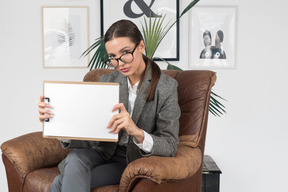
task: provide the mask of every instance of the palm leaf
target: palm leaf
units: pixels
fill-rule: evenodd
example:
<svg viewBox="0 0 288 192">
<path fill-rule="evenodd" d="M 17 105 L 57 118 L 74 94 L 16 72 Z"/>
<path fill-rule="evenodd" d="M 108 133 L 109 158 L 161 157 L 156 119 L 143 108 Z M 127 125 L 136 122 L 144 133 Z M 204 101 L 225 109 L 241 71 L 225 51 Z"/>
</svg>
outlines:
<svg viewBox="0 0 288 192">
<path fill-rule="evenodd" d="M 168 64 L 167 69 L 168 70 L 173 70 L 184 71 L 182 69 L 176 66 L 169 63 L 169 62 L 162 58 L 158 57 L 154 57 L 153 59 L 158 59 L 163 61 L 167 63 Z"/>
<path fill-rule="evenodd" d="M 94 52 L 93 56 L 89 62 L 88 67 L 90 67 L 90 70 L 98 68 L 105 68 L 107 67 L 104 63 L 105 58 L 107 57 L 107 53 L 104 42 L 104 38 L 103 36 L 98 38 L 95 41 L 87 50 L 82 53 L 81 57 L 86 56 L 92 52 L 92 51 L 96 49 L 95 54 Z"/>
<path fill-rule="evenodd" d="M 209 112 L 210 112 L 215 116 L 219 116 L 224 114 L 225 112 L 226 114 L 225 106 L 219 102 L 216 98 L 219 98 L 225 101 L 226 101 L 226 100 L 218 95 L 212 91 L 211 90 L 210 99 L 209 108 Z"/>
<path fill-rule="evenodd" d="M 153 58 L 153 56 L 156 50 L 159 45 L 161 40 L 163 37 L 165 33 L 166 28 L 168 24 L 165 24 L 167 25 L 163 27 L 163 22 L 166 16 L 164 16 L 160 18 L 156 18 L 152 23 L 152 19 L 150 16 L 148 22 L 146 18 L 144 18 L 144 26 L 141 22 L 143 34 L 143 38 L 145 45 L 148 45 L 145 48 L 146 56 L 150 58 Z"/>
<path fill-rule="evenodd" d="M 163 35 L 160 40 L 157 46 L 157 48 L 162 41 L 166 35 L 171 29 L 180 19 L 184 14 L 188 12 L 191 8 L 195 6 L 200 0 L 195 0 L 191 2 L 190 2 L 187 7 L 183 10 L 179 17 L 177 18 L 175 22 L 170 25 L 164 32 Z"/>
<path fill-rule="evenodd" d="M 168 70 L 173 70 L 184 71 L 182 69 L 174 65 L 170 64 L 168 64 L 167 69 Z"/>
<path fill-rule="evenodd" d="M 195 5 L 201 0 L 195 0 L 190 3 L 189 4 L 182 12 L 179 17 L 178 20 L 187 12 Z"/>
</svg>

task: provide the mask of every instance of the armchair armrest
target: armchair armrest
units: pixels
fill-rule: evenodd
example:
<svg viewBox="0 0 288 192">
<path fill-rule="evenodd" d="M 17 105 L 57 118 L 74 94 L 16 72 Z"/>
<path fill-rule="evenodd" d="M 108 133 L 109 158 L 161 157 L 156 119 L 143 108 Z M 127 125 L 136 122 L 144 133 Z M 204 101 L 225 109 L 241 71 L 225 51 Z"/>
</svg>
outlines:
<svg viewBox="0 0 288 192">
<path fill-rule="evenodd" d="M 145 157 L 138 159 L 130 163 L 126 168 L 121 178 L 120 186 L 119 187 L 119 191 L 129 191 L 134 185 L 137 180 L 141 178 L 145 178 L 150 180 L 159 184 L 163 181 L 174 180 L 180 180 L 188 178 L 194 175 L 198 171 L 201 166 L 202 162 L 202 153 L 200 148 L 192 148 L 184 144 L 180 143 L 175 157 L 161 157 L 157 156 Z"/>
<path fill-rule="evenodd" d="M 2 155 L 5 155 L 14 166 L 18 174 L 21 181 L 25 178 L 26 174 L 37 169 L 47 167 L 56 166 L 61 160 L 65 158 L 69 151 L 70 150 L 63 149 L 60 143 L 57 139 L 46 139 L 42 137 L 42 132 L 33 132 L 35 133 L 30 133 L 10 140 L 5 142 L 1 145 Z"/>
</svg>

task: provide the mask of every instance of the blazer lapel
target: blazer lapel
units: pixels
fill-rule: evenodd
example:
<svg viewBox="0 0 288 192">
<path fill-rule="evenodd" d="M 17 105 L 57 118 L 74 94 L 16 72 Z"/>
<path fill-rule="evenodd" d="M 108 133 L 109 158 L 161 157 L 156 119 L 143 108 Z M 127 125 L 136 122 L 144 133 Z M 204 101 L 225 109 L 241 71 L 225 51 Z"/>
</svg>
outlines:
<svg viewBox="0 0 288 192">
<path fill-rule="evenodd" d="M 128 107 L 128 103 L 129 95 L 128 88 L 127 77 L 121 74 L 115 81 L 116 83 L 117 81 L 120 85 L 120 90 L 119 97 L 120 95 L 119 102 L 119 103 L 123 103 L 127 111 Z"/>
<path fill-rule="evenodd" d="M 114 81 L 117 82 L 120 84 L 120 90 L 119 94 L 120 98 L 119 99 L 119 103 L 123 103 L 125 107 L 126 110 L 128 110 L 128 101 L 129 97 L 128 86 L 127 77 L 121 74 L 120 74 L 116 80 Z M 118 139 L 119 141 L 124 131 L 122 129 L 118 134 Z"/>
<path fill-rule="evenodd" d="M 151 70 L 149 67 L 146 71 L 145 77 L 144 78 L 143 83 L 136 98 L 135 102 L 132 116 L 132 120 L 133 120 L 136 125 L 137 123 L 139 118 L 142 112 L 144 106 L 146 102 L 146 91 L 149 85 L 150 85 L 151 77 Z"/>
</svg>

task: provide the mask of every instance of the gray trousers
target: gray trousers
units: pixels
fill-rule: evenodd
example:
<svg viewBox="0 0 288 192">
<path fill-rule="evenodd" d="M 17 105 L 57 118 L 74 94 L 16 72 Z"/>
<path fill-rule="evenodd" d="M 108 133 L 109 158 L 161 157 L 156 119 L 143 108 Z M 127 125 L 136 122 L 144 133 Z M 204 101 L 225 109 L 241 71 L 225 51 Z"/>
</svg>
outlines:
<svg viewBox="0 0 288 192">
<path fill-rule="evenodd" d="M 102 186 L 119 184 L 123 172 L 127 165 L 126 162 L 126 147 L 122 147 L 118 146 L 114 155 L 110 160 L 104 160 L 100 154 L 96 151 L 91 149 L 77 149 L 70 152 L 66 158 L 65 161 L 64 173 L 61 174 L 56 177 L 55 178 L 50 188 L 50 192 L 90 192 L 91 188 L 99 187 Z"/>
</svg>

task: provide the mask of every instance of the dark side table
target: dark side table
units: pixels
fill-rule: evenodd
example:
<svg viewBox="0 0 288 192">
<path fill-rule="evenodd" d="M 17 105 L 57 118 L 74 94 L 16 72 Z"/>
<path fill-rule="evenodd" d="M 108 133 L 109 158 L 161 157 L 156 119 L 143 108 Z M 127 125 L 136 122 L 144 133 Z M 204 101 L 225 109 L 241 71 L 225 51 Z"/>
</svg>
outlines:
<svg viewBox="0 0 288 192">
<path fill-rule="evenodd" d="M 220 174 L 222 173 L 221 171 L 212 158 L 208 155 L 204 155 L 202 171 L 202 192 L 219 192 L 220 188 Z"/>
</svg>

